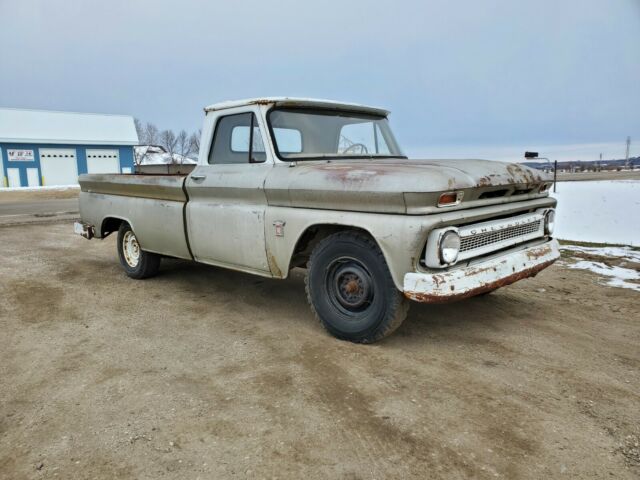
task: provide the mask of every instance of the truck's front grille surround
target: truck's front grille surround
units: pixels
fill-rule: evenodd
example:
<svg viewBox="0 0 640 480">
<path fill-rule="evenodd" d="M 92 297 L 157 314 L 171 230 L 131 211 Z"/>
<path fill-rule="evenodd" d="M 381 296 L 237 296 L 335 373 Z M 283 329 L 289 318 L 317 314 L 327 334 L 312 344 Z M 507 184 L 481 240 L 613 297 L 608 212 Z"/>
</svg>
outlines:
<svg viewBox="0 0 640 480">
<path fill-rule="evenodd" d="M 460 248 L 456 263 L 485 255 L 534 240 L 545 236 L 544 229 L 544 218 L 548 209 L 544 208 L 535 211 L 513 216 L 499 218 L 478 223 L 459 226 L 450 226 L 434 230 L 430 232 L 425 250 L 425 266 L 432 268 L 444 268 L 451 265 L 441 263 L 439 251 L 440 240 L 447 231 L 456 231 L 460 237 Z"/>
<path fill-rule="evenodd" d="M 528 223 L 505 228 L 501 230 L 494 231 L 461 237 L 461 241 L 460 252 L 465 252 L 490 245 L 497 244 L 507 240 L 533 234 L 541 230 L 542 220 L 537 220 Z"/>
</svg>

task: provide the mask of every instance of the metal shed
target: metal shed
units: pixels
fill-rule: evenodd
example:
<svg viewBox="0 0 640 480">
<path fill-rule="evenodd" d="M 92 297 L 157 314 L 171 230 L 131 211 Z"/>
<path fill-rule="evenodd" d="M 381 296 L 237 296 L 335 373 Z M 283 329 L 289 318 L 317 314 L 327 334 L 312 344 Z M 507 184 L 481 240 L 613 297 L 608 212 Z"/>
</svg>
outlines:
<svg viewBox="0 0 640 480">
<path fill-rule="evenodd" d="M 1 176 L 0 187 L 24 187 L 76 185 L 78 175 L 84 173 L 128 173 L 132 171 L 134 164 L 133 146 L 139 144 L 133 117 L 124 115 L 113 115 L 4 108 L 0 108 L 0 170 Z"/>
</svg>

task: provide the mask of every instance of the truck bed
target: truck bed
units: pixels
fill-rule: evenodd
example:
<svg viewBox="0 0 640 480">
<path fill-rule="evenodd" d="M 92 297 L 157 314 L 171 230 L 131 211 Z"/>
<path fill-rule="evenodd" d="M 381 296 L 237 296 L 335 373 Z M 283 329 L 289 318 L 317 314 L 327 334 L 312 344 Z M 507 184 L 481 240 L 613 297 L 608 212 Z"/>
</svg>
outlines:
<svg viewBox="0 0 640 480">
<path fill-rule="evenodd" d="M 123 220 L 130 224 L 135 232 L 142 248 L 147 251 L 188 259 L 192 258 L 188 244 L 185 230 L 184 213 L 187 197 L 184 187 L 186 174 L 137 174 L 89 174 L 80 176 L 80 211 L 82 220 L 94 227 L 95 236 L 101 238 L 116 230 Z"/>
<path fill-rule="evenodd" d="M 89 174 L 80 176 L 79 181 L 82 192 L 98 193 L 168 200 L 185 202 L 187 198 L 183 188 L 186 174 Z"/>
</svg>

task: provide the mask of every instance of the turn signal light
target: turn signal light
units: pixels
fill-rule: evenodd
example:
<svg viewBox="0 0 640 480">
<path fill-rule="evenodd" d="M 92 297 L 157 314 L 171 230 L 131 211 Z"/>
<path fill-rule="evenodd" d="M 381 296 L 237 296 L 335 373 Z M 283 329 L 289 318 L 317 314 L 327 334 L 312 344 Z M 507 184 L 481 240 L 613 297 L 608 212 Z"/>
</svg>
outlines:
<svg viewBox="0 0 640 480">
<path fill-rule="evenodd" d="M 438 207 L 445 207 L 458 205 L 462 200 L 464 192 L 447 192 L 440 195 L 438 202 Z"/>
</svg>

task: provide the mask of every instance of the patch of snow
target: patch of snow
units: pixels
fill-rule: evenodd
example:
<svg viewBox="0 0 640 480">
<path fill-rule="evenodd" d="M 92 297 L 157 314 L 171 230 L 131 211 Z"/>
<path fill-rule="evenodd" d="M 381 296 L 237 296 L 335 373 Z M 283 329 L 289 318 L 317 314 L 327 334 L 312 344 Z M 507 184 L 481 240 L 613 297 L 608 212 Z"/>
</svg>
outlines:
<svg viewBox="0 0 640 480">
<path fill-rule="evenodd" d="M 550 194 L 558 200 L 555 235 L 559 239 L 590 242 L 620 244 L 636 246 L 640 245 L 640 180 L 609 180 L 603 181 L 557 182 L 557 192 Z"/>
<path fill-rule="evenodd" d="M 167 152 L 163 147 L 154 145 L 134 146 L 135 156 L 139 161 L 141 165 L 154 165 L 177 164 L 196 164 L 197 160 L 175 153 L 172 155 Z"/>
<path fill-rule="evenodd" d="M 25 187 L 10 187 L 0 188 L 0 193 L 5 192 L 15 192 L 22 191 L 20 192 L 31 191 L 41 191 L 45 190 L 56 191 L 61 191 L 73 189 L 80 189 L 79 185 L 75 184 L 76 185 L 65 185 L 47 186 Z"/>
<path fill-rule="evenodd" d="M 559 248 L 563 250 L 576 252 L 580 252 L 593 255 L 608 257 L 616 257 L 635 262 L 640 262 L 640 251 L 632 249 L 628 247 L 585 247 L 573 245 L 563 245 Z"/>
<path fill-rule="evenodd" d="M 568 268 L 575 269 L 582 269 L 589 270 L 599 275 L 609 277 L 610 277 L 606 284 L 611 286 L 631 289 L 636 291 L 640 291 L 640 284 L 629 282 L 629 280 L 640 280 L 640 272 L 634 270 L 616 266 L 610 267 L 600 262 L 587 261 L 583 260 L 574 264 L 568 265 Z"/>
</svg>

